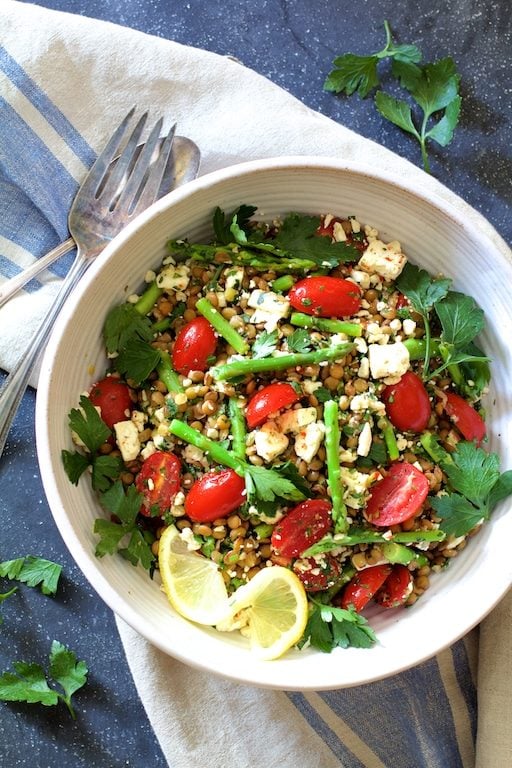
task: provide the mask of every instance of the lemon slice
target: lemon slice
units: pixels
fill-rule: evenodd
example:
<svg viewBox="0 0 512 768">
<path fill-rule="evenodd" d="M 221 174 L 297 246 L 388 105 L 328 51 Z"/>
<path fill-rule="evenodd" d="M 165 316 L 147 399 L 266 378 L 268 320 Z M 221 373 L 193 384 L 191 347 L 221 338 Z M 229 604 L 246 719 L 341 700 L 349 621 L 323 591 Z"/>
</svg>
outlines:
<svg viewBox="0 0 512 768">
<path fill-rule="evenodd" d="M 269 660 L 277 658 L 282 655 L 302 637 L 308 619 L 308 605 L 304 587 L 296 575 L 288 569 L 280 566 L 273 566 L 262 569 L 246 584 L 238 588 L 229 601 L 231 609 L 230 616 L 219 622 L 216 628 L 226 631 L 239 628 L 243 635 L 249 638 L 252 651 L 262 660 Z"/>
<path fill-rule="evenodd" d="M 159 567 L 164 590 L 170 603 L 180 615 L 196 623 L 213 626 L 230 612 L 227 590 L 222 575 L 214 562 L 189 549 L 186 542 L 174 526 L 168 526 L 159 541 Z"/>
</svg>

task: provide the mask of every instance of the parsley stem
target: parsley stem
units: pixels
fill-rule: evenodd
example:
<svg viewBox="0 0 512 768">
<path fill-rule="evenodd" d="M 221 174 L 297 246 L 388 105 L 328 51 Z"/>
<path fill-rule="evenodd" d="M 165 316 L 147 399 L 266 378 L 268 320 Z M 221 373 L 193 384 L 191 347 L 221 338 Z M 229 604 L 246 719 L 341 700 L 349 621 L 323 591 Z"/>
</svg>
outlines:
<svg viewBox="0 0 512 768">
<path fill-rule="evenodd" d="M 138 299 L 134 306 L 138 313 L 143 316 L 147 315 L 151 310 L 157 300 L 163 292 L 163 289 L 159 287 L 155 281 L 153 281 Z"/>
<path fill-rule="evenodd" d="M 233 328 L 220 312 L 204 297 L 196 301 L 196 309 L 212 325 L 219 335 L 223 337 L 226 342 L 239 354 L 245 354 L 249 348 L 247 341 Z"/>
<path fill-rule="evenodd" d="M 241 401 L 235 397 L 230 397 L 228 403 L 228 410 L 231 423 L 232 447 L 233 452 L 241 461 L 245 460 L 246 452 L 246 424 L 242 408 Z"/>
<path fill-rule="evenodd" d="M 362 334 L 362 326 L 358 323 L 324 318 L 320 318 L 302 313 L 296 312 L 291 315 L 290 320 L 290 324 L 304 328 L 315 328 L 321 331 L 329 333 L 341 333 L 353 337 L 360 337 Z"/>
<path fill-rule="evenodd" d="M 355 346 L 351 343 L 347 343 L 319 349 L 310 352 L 289 354 L 256 359 L 236 360 L 211 368 L 210 372 L 215 380 L 224 380 L 253 373 L 258 373 L 279 370 L 343 359 Z"/>
<path fill-rule="evenodd" d="M 337 400 L 328 400 L 324 405 L 324 421 L 326 430 L 325 439 L 327 474 L 327 482 L 330 492 L 332 507 L 332 516 L 334 524 L 334 528 L 337 533 L 345 533 L 348 527 L 346 506 L 343 500 L 343 489 L 341 481 L 340 460 L 339 450 L 340 444 L 339 409 Z"/>
<path fill-rule="evenodd" d="M 156 369 L 159 378 L 166 386 L 169 392 L 174 393 L 180 393 L 184 391 L 184 389 L 177 374 L 172 367 L 169 353 L 163 350 L 159 350 L 161 360 Z"/>
</svg>

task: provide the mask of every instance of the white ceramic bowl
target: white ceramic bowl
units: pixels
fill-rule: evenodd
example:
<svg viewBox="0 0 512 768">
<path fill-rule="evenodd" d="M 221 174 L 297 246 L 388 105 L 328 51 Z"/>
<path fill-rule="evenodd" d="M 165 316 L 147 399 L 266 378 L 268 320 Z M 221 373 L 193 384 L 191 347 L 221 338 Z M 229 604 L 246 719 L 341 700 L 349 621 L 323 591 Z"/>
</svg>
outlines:
<svg viewBox="0 0 512 768">
<path fill-rule="evenodd" d="M 411 261 L 434 273 L 441 271 L 453 278 L 456 288 L 475 297 L 485 311 L 489 328 L 481 342 L 493 361 L 493 383 L 488 399 L 490 450 L 500 453 L 503 469 L 512 468 L 512 390 L 510 286 L 512 282 L 512 266 L 501 243 L 468 221 L 465 215 L 414 186 L 365 167 L 322 158 L 286 158 L 246 163 L 204 176 L 159 201 L 114 240 L 92 266 L 62 312 L 43 361 L 37 400 L 37 445 L 44 486 L 55 521 L 74 559 L 101 598 L 124 620 L 163 651 L 191 665 L 244 682 L 281 689 L 332 689 L 369 682 L 404 670 L 428 658 L 463 635 L 489 612 L 512 583 L 512 516 L 505 501 L 494 512 L 492 520 L 442 574 L 433 578 L 431 587 L 412 609 L 380 611 L 377 607 L 369 617 L 380 642 L 370 650 L 348 649 L 326 654 L 310 649 L 293 650 L 273 662 L 260 662 L 251 655 L 247 642 L 237 633 L 221 633 L 189 623 L 174 613 L 156 582 L 149 579 L 147 573 L 116 556 L 96 559 L 93 520 L 102 513 L 85 477 L 75 488 L 66 477 L 59 454 L 63 448 L 72 448 L 66 417 L 81 393 L 103 374 L 106 364 L 101 342 L 102 325 L 108 309 L 139 289 L 147 269 L 159 266 L 167 239 L 187 236 L 192 241 L 209 236 L 213 207 L 231 210 L 241 203 L 254 204 L 265 219 L 291 211 L 351 215 L 378 228 L 384 240 L 398 239 Z"/>
</svg>

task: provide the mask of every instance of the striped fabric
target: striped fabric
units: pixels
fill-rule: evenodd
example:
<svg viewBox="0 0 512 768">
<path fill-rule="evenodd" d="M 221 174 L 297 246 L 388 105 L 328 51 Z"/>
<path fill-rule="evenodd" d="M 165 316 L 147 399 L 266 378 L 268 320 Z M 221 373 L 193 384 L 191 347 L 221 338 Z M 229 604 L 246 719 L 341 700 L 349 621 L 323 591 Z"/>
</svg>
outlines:
<svg viewBox="0 0 512 768">
<path fill-rule="evenodd" d="M 0 281 L 8 279 L 67 237 L 67 213 L 79 183 L 95 156 L 95 151 L 115 125 L 141 87 L 152 87 L 133 75 L 109 116 L 110 98 L 107 88 L 90 93 L 84 88 L 78 105 L 75 92 L 64 95 L 65 71 L 77 92 L 87 77 L 87 68 L 76 69 L 64 46 L 59 47 L 59 34 L 75 34 L 70 50 L 76 52 L 82 30 L 90 36 L 91 46 L 103 24 L 38 9 L 37 22 L 31 18 L 35 8 L 3 0 L 1 14 L 8 14 L 7 48 L 0 48 Z M 353 768 L 473 768 L 476 731 L 476 699 L 475 676 L 478 636 L 477 631 L 418 667 L 388 679 L 345 690 L 286 694 L 294 716 L 283 725 L 292 736 L 306 728 L 327 747 L 333 759 L 328 764 Z M 27 285 L 21 295 L 0 310 L 0 366 L 10 368 L 12 348 L 19 350 L 23 342 L 14 329 L 20 322 L 26 335 L 27 322 L 36 323 L 69 265 L 71 255 Z M 338 125 L 333 129 L 297 103 L 298 127 L 296 136 L 273 137 L 262 130 L 262 136 L 274 140 L 274 155 L 287 151 L 320 153 L 323 127 L 329 135 L 330 148 L 349 157 L 354 136 Z M 218 147 L 208 146 L 208 135 L 192 134 L 194 124 L 185 120 L 179 126 L 201 144 L 204 171 L 228 162 Z M 229 158 L 229 162 L 272 154 L 272 147 L 260 143 L 255 149 L 252 137 L 239 132 L 238 156 Z M 325 768 L 327 762 L 305 762 L 294 752 L 279 765 Z M 175 105 L 186 116 L 191 99 L 177 83 Z M 25 47 L 25 59 L 17 50 L 16 35 L 28 35 L 30 29 L 36 44 Z M 169 753 L 188 755 L 189 746 L 174 734 Z M 121 52 L 129 34 L 149 50 L 152 39 L 119 29 L 124 42 L 118 47 Z M 162 103 L 169 100 L 168 90 L 154 92 L 151 98 Z M 146 706 L 151 697 L 141 680 L 139 691 Z M 88 111 L 99 119 L 97 132 L 91 129 Z M 153 721 L 160 743 L 165 750 L 165 736 Z M 85 62 L 99 74 L 98 59 Z M 205 90 L 203 108 L 213 107 Z M 159 75 L 163 79 L 168 60 L 164 58 Z M 132 664 L 135 640 L 126 656 Z M 105 73 L 111 66 L 111 60 L 101 61 Z M 393 160 L 380 149 L 384 164 Z M 46 74 L 43 56 L 51 56 Z M 238 765 L 235 755 L 225 764 Z M 51 35 L 54 45 L 46 52 Z M 166 41 L 154 41 L 155 49 Z M 179 46 L 172 53 L 179 59 Z M 117 34 L 111 26 L 107 35 Z"/>
</svg>

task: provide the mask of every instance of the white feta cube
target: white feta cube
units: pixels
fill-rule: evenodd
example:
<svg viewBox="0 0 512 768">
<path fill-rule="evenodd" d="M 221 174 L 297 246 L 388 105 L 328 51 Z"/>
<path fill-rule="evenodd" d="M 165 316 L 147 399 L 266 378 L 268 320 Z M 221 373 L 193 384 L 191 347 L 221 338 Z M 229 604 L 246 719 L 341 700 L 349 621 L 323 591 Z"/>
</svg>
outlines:
<svg viewBox="0 0 512 768">
<path fill-rule="evenodd" d="M 371 448 L 372 442 L 372 432 L 370 422 L 366 421 L 359 435 L 357 449 L 357 454 L 360 456 L 367 456 Z"/>
<path fill-rule="evenodd" d="M 250 319 L 251 324 L 258 324 L 263 323 L 268 332 L 275 330 L 280 319 L 287 317 L 290 307 L 290 302 L 284 297 L 274 292 L 257 289 L 251 292 L 248 301 L 248 306 L 255 310 Z"/>
<path fill-rule="evenodd" d="M 318 451 L 325 435 L 325 428 L 322 422 L 315 422 L 309 424 L 302 430 L 298 434 L 295 441 L 295 452 L 299 457 L 308 463 L 311 462 Z"/>
<path fill-rule="evenodd" d="M 117 422 L 114 426 L 116 442 L 121 453 L 123 460 L 126 462 L 136 459 L 140 451 L 139 432 L 135 423 L 131 420 Z"/>
<path fill-rule="evenodd" d="M 378 239 L 373 239 L 369 244 L 359 262 L 358 267 L 370 273 L 376 273 L 387 280 L 395 280 L 401 273 L 407 261 L 406 256 L 402 253 L 400 244 L 397 240 L 386 244 Z"/>
<path fill-rule="evenodd" d="M 370 370 L 372 377 L 376 379 L 382 379 L 391 378 L 395 381 L 385 383 L 396 383 L 408 369 L 410 364 L 410 357 L 407 347 L 401 342 L 396 342 L 391 344 L 370 344 L 368 350 L 368 354 Z"/>
<path fill-rule="evenodd" d="M 344 488 L 343 498 L 347 506 L 356 509 L 360 509 L 365 506 L 370 487 L 380 475 L 377 471 L 367 474 L 359 472 L 356 468 L 341 466 L 340 471 L 341 481 Z"/>
<path fill-rule="evenodd" d="M 279 430 L 274 422 L 268 421 L 262 425 L 260 429 L 254 431 L 254 443 L 257 455 L 264 459 L 267 462 L 271 462 L 287 449 L 289 442 L 288 438 Z"/>
<path fill-rule="evenodd" d="M 278 425 L 283 433 L 292 433 L 297 434 L 298 432 L 309 424 L 316 421 L 317 417 L 316 407 L 308 407 L 306 408 L 301 408 L 284 412 L 278 419 Z"/>
<path fill-rule="evenodd" d="M 156 282 L 159 287 L 165 290 L 185 291 L 188 286 L 190 278 L 190 272 L 189 267 L 184 264 L 175 265 L 173 264 L 169 264 L 163 268 L 156 278 Z"/>
</svg>

